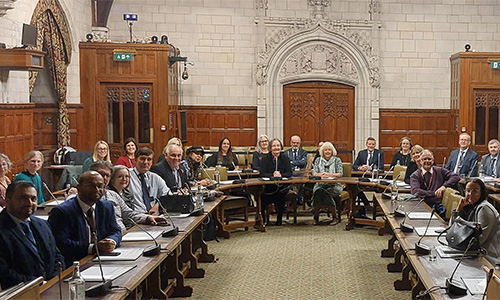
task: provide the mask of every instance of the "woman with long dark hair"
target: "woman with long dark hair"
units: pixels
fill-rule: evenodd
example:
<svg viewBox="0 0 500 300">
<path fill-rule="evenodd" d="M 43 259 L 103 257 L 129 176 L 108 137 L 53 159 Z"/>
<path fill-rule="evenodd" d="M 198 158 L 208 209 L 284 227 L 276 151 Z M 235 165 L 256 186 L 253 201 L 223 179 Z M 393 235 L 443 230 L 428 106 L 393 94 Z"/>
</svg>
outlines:
<svg viewBox="0 0 500 300">
<path fill-rule="evenodd" d="M 209 157 L 207 159 L 205 163 L 209 167 L 214 167 L 219 165 L 224 166 L 229 170 L 239 170 L 239 163 L 236 154 L 232 153 L 231 143 L 228 137 L 224 137 L 220 140 L 218 152 L 213 154 Z"/>
</svg>

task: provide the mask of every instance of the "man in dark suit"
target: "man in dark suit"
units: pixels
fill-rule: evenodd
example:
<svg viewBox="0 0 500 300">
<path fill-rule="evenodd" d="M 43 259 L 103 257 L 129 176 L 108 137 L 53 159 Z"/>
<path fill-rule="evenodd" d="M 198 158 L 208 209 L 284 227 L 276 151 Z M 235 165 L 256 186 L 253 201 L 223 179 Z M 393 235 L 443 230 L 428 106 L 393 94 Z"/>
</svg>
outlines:
<svg viewBox="0 0 500 300">
<path fill-rule="evenodd" d="M 182 149 L 178 146 L 174 144 L 170 144 L 165 147 L 164 152 L 165 159 L 160 162 L 156 164 L 151 168 L 151 172 L 158 174 L 165 182 L 169 189 L 173 192 L 177 192 L 180 190 L 184 192 L 188 192 L 186 186 L 186 184 L 188 181 L 187 171 L 181 163 L 182 159 Z"/>
<path fill-rule="evenodd" d="M 40 276 L 47 280 L 57 275 L 58 264 L 60 261 L 63 270 L 64 268 L 64 259 L 56 246 L 56 242 L 46 221 L 31 215 L 37 208 L 37 193 L 35 187 L 32 183 L 24 181 L 19 181 L 9 185 L 6 192 L 6 205 L 4 210 L 0 214 L 0 283 L 2 288 L 5 289 L 22 282 L 30 281 Z"/>
<path fill-rule="evenodd" d="M 460 148 L 452 151 L 450 155 L 449 159 L 445 167 L 446 169 L 455 173 L 459 175 L 472 176 L 476 176 L 475 166 L 477 163 L 479 156 L 476 152 L 469 148 L 471 143 L 471 139 L 470 135 L 466 133 L 462 133 L 459 137 L 459 142 Z"/>
<path fill-rule="evenodd" d="M 284 153 L 289 159 L 292 170 L 296 170 L 305 169 L 307 162 L 307 151 L 301 147 L 301 138 L 297 135 L 293 135 L 290 140 L 291 148 L 287 149 Z M 298 186 L 297 204 L 301 206 L 303 199 L 303 184 L 299 184 Z M 305 174 L 297 174 L 297 176 L 301 177 L 305 176 Z"/>
<path fill-rule="evenodd" d="M 50 225 L 58 246 L 64 256 L 67 265 L 71 265 L 73 261 L 77 261 L 90 254 L 96 253 L 96 246 L 100 253 L 107 253 L 111 252 L 118 246 L 121 241 L 122 236 L 121 231 L 116 221 L 113 205 L 108 201 L 104 200 L 100 200 L 104 192 L 104 179 L 100 174 L 94 171 L 87 171 L 82 174 L 79 179 L 79 184 L 77 185 L 78 193 L 75 197 L 68 199 L 58 206 L 52 209 L 49 218 Z"/>
<path fill-rule="evenodd" d="M 493 139 L 489 141 L 488 146 L 489 154 L 482 156 L 481 163 L 479 169 L 479 176 L 483 177 L 484 176 L 489 176 L 493 177 L 495 181 L 500 182 L 500 157 L 498 156 L 500 148 L 500 143 L 497 139 Z"/>
<path fill-rule="evenodd" d="M 376 146 L 376 140 L 372 137 L 368 137 L 366 143 L 367 149 L 362 150 L 359 152 L 353 165 L 353 169 L 365 172 L 365 171 L 373 169 L 377 169 L 383 172 L 384 168 L 384 152 L 375 148 Z"/>
</svg>

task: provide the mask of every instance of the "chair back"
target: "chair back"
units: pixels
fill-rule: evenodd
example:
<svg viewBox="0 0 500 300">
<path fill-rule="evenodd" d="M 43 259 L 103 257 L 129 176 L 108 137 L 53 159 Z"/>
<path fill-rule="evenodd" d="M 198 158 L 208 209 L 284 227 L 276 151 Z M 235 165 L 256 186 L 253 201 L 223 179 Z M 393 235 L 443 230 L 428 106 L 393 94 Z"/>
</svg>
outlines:
<svg viewBox="0 0 500 300">
<path fill-rule="evenodd" d="M 309 156 L 308 154 L 307 158 L 307 162 L 305 170 L 308 171 L 312 170 L 312 166 L 314 161 L 314 156 Z"/>
<path fill-rule="evenodd" d="M 227 168 L 223 166 L 218 166 L 220 167 L 216 167 L 219 171 L 220 175 L 220 179 L 221 181 L 225 181 L 228 180 L 228 175 Z"/>
<path fill-rule="evenodd" d="M 228 168 L 220 166 L 222 167 L 216 167 L 206 168 L 205 171 L 207 172 L 203 172 L 203 170 L 201 174 L 201 179 L 203 179 L 207 178 L 212 180 L 214 179 L 214 175 L 216 168 L 219 170 L 220 175 L 220 179 L 221 181 L 225 181 L 228 180 L 228 176 L 227 169 Z"/>
<path fill-rule="evenodd" d="M 447 187 L 443 195 L 442 203 L 441 203 L 446 210 L 446 218 L 450 219 L 451 215 L 451 211 L 457 207 L 459 202 L 462 197 L 457 190 Z"/>
<path fill-rule="evenodd" d="M 397 179 L 400 181 L 404 181 L 406 173 L 407 167 L 408 166 L 399 165 L 395 165 L 394 170 L 393 178 L 395 178 L 400 174 L 399 178 Z"/>
<path fill-rule="evenodd" d="M 348 162 L 344 162 L 342 163 L 343 171 L 343 177 L 351 177 L 352 169 L 352 163 Z"/>
</svg>

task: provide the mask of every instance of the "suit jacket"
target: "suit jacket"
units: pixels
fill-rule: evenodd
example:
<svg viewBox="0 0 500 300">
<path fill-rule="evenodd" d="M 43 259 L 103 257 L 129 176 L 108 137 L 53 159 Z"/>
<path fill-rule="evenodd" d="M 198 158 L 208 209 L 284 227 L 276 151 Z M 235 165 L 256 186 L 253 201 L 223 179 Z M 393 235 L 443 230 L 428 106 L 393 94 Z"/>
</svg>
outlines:
<svg viewBox="0 0 500 300">
<path fill-rule="evenodd" d="M 285 151 L 284 150 L 284 154 L 288 156 L 292 169 L 296 167 L 300 168 L 301 169 L 305 168 L 307 164 L 307 151 L 302 148 L 298 148 L 297 155 L 296 159 L 293 159 L 293 150 L 294 149 L 290 148 Z"/>
<path fill-rule="evenodd" d="M 369 165 L 374 164 L 374 166 L 378 167 L 378 170 L 384 170 L 384 152 L 378 149 L 374 149 L 373 156 L 369 164 Z M 368 149 L 364 149 L 359 152 L 353 165 L 353 170 L 358 170 L 360 166 L 367 164 L 368 153 Z M 379 162 L 379 158 L 380 156 L 380 160 Z"/>
<path fill-rule="evenodd" d="M 273 159 L 272 153 L 267 153 L 262 158 L 260 169 L 260 177 L 272 177 L 274 172 L 276 169 L 276 164 Z M 278 158 L 277 170 L 281 173 L 282 177 L 286 177 L 290 178 L 293 173 L 291 165 L 288 157 L 281 152 Z M 264 188 L 264 193 L 276 192 L 276 186 L 267 184 Z M 287 194 L 290 184 L 278 184 L 280 192 Z"/>
<path fill-rule="evenodd" d="M 172 192 L 176 192 L 179 187 L 177 187 L 176 180 L 172 171 L 172 169 L 166 160 L 164 160 L 154 165 L 151 169 L 151 172 L 158 174 L 165 182 Z M 187 171 L 183 164 L 179 165 L 179 169 L 181 180 L 182 188 L 188 181 L 188 176 Z"/>
<path fill-rule="evenodd" d="M 496 160 L 496 173 L 494 174 L 490 173 L 492 172 L 491 163 L 491 154 L 487 154 L 483 156 L 482 157 L 479 169 L 479 176 L 492 176 L 496 178 L 500 178 L 500 155 L 497 155 Z"/>
<path fill-rule="evenodd" d="M 57 262 L 61 262 L 64 270 L 64 258 L 61 254 L 56 246 L 56 242 L 50 228 L 45 220 L 31 216 L 31 228 L 37 244 L 38 253 L 30 247 L 30 242 L 5 209 L 0 214 L 0 283 L 3 289 L 7 288 L 21 282 L 25 282 L 36 278 L 42 275 L 46 281 L 57 275 Z"/>
<path fill-rule="evenodd" d="M 460 178 L 455 172 L 449 171 L 444 168 L 436 166 L 432 166 L 432 178 L 429 187 L 425 184 L 421 169 L 417 170 L 411 174 L 410 179 L 411 193 L 424 198 L 426 203 L 431 206 L 442 202 L 442 198 L 435 198 L 435 191 L 442 186 L 448 187 L 455 188 L 460 179 Z"/>
<path fill-rule="evenodd" d="M 66 265 L 72 265 L 73 261 L 78 261 L 88 255 L 89 242 L 84 215 L 76 196 L 65 201 L 58 206 L 52 209 L 49 216 L 49 221 L 58 247 L 61 251 L 65 259 Z M 99 241 L 105 238 L 114 239 L 118 248 L 122 237 L 121 230 L 117 224 L 113 206 L 109 201 L 101 200 L 95 204 L 95 216 L 97 239 Z"/>
<path fill-rule="evenodd" d="M 462 167 L 460 170 L 459 175 L 468 175 L 475 162 L 479 160 L 479 156 L 476 152 L 469 148 L 466 153 L 463 160 Z M 455 169 L 458 159 L 460 153 L 460 149 L 456 149 L 451 152 L 451 153 L 448 161 L 445 167 L 448 170 L 453 172 Z M 476 176 L 476 174 L 475 170 L 471 172 L 471 176 Z"/>
</svg>

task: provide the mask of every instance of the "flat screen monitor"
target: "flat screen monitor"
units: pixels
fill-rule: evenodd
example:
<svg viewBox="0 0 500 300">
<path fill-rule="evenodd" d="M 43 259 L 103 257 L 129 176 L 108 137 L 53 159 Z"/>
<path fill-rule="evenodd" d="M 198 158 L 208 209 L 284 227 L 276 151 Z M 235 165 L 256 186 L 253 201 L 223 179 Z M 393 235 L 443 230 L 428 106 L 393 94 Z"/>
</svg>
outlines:
<svg viewBox="0 0 500 300">
<path fill-rule="evenodd" d="M 36 26 L 34 26 L 27 24 L 23 24 L 22 39 L 22 45 L 25 46 L 36 46 L 37 34 L 37 30 Z"/>
</svg>

